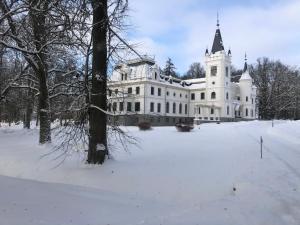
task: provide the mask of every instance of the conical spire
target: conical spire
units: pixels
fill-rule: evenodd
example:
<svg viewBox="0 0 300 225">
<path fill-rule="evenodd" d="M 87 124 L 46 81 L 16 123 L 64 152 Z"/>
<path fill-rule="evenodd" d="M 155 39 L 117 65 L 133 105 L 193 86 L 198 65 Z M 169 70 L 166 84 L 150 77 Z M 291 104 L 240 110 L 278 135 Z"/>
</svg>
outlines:
<svg viewBox="0 0 300 225">
<path fill-rule="evenodd" d="M 225 50 L 224 49 L 222 38 L 220 30 L 219 15 L 218 13 L 217 15 L 217 27 L 215 35 L 213 44 L 211 53 L 214 54 L 217 52 Z"/>
<path fill-rule="evenodd" d="M 243 72 L 246 72 L 248 69 L 247 59 L 247 55 L 245 52 L 245 60 Z"/>
</svg>

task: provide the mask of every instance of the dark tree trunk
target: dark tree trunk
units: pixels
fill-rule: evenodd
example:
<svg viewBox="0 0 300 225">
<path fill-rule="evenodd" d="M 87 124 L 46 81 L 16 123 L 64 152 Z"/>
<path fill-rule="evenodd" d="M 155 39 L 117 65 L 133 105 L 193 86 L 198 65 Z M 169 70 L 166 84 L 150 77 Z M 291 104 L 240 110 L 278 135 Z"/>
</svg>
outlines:
<svg viewBox="0 0 300 225">
<path fill-rule="evenodd" d="M 30 0 L 31 6 L 29 13 L 33 29 L 33 33 L 35 42 L 36 49 L 38 50 L 43 47 L 43 50 L 36 55 L 36 60 L 38 65 L 35 72 L 39 80 L 39 105 L 38 107 L 39 111 L 40 133 L 39 143 L 43 144 L 51 141 L 51 132 L 50 125 L 51 127 L 50 114 L 50 107 L 48 91 L 47 78 L 48 76 L 46 58 L 46 48 L 44 47 L 46 43 L 47 34 L 46 29 L 46 17 L 45 12 L 47 12 L 48 4 L 49 2 L 45 0 L 42 1 L 38 0 Z"/>
<path fill-rule="evenodd" d="M 105 160 L 107 154 L 108 156 L 107 141 L 107 121 L 106 114 L 98 109 L 94 108 L 94 106 L 106 111 L 107 105 L 106 93 L 107 77 L 107 25 L 108 21 L 107 12 L 107 0 L 92 0 L 93 14 L 93 25 L 92 36 L 93 44 L 92 79 L 91 97 L 90 102 L 91 106 L 89 110 L 89 124 L 90 128 L 89 133 L 90 134 L 89 141 L 89 145 L 87 162 L 93 164 L 102 164 Z"/>
</svg>

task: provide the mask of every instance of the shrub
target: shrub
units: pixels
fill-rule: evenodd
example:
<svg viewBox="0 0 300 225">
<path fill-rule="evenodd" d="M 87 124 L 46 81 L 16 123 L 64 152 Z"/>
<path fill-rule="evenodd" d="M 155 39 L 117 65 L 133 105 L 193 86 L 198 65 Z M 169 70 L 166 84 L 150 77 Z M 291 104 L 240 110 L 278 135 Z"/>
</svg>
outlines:
<svg viewBox="0 0 300 225">
<path fill-rule="evenodd" d="M 193 125 L 185 124 L 176 124 L 175 126 L 177 130 L 177 131 L 182 132 L 189 132 L 194 128 Z"/>
<path fill-rule="evenodd" d="M 138 125 L 139 129 L 144 131 L 149 130 L 151 130 L 151 124 L 148 122 L 140 122 Z"/>
</svg>

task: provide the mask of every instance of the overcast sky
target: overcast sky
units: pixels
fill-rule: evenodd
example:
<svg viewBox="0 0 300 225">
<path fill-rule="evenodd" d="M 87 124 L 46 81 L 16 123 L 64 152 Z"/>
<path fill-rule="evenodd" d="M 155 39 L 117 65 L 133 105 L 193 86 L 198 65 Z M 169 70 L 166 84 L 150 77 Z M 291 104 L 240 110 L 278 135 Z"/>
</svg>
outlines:
<svg viewBox="0 0 300 225">
<path fill-rule="evenodd" d="M 129 13 L 132 26 L 130 30 L 129 37 L 131 43 L 139 43 L 138 49 L 140 53 L 145 54 L 154 55 L 159 65 L 163 68 L 167 57 L 171 57 L 179 73 L 184 73 L 192 62 L 199 62 L 203 64 L 203 58 L 206 47 L 211 49 L 216 27 L 216 16 L 218 11 L 220 16 L 220 24 L 224 45 L 226 51 L 231 47 L 233 64 L 238 68 L 242 68 L 245 51 L 247 53 L 250 63 L 254 63 L 258 57 L 266 56 L 272 59 L 279 59 L 285 63 L 300 66 L 300 0 L 129 0 L 130 9 Z"/>
</svg>

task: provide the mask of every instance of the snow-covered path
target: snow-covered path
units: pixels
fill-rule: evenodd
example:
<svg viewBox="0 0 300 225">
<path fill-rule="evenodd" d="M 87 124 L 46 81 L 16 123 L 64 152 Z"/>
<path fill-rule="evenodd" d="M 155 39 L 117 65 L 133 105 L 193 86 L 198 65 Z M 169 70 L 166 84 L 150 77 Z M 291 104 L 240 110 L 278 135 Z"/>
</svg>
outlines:
<svg viewBox="0 0 300 225">
<path fill-rule="evenodd" d="M 300 121 L 276 121 L 274 128 L 269 121 L 254 121 L 249 122 L 214 124 L 205 124 L 190 133 L 179 133 L 172 127 L 160 127 L 148 132 L 141 132 L 135 127 L 125 128 L 140 140 L 141 149 L 132 145 L 130 153 L 114 152 L 115 159 L 107 162 L 102 166 L 92 166 L 84 165 L 82 160 L 74 155 L 60 167 L 53 169 L 58 162 L 48 158 L 39 158 L 49 149 L 36 145 L 37 130 L 27 132 L 17 128 L 0 128 L 0 176 L 0 195 L 0 224 L 11 225 L 44 224 L 48 225 L 77 224 L 111 224 L 133 225 L 138 224 L 201 224 L 205 225 L 226 224 L 279 224 L 300 225 Z M 260 135 L 264 140 L 263 159 L 260 159 Z"/>
</svg>

